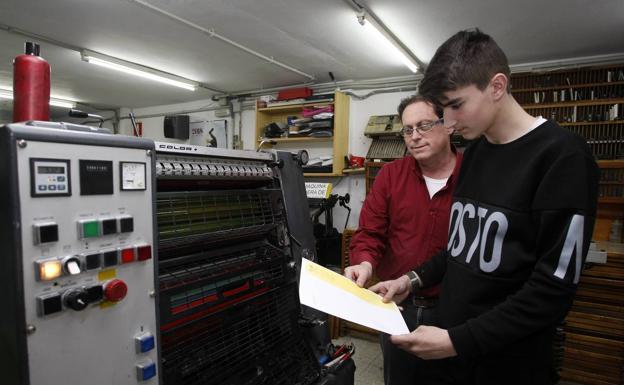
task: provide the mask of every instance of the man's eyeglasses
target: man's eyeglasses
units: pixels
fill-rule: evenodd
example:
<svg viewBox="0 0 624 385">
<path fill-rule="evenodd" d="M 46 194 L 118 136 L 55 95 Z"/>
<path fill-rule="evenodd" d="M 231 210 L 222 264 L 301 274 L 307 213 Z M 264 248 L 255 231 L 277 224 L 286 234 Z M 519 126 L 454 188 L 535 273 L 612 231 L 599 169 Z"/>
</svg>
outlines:
<svg viewBox="0 0 624 385">
<path fill-rule="evenodd" d="M 422 135 L 431 130 L 438 124 L 443 124 L 445 119 L 439 119 L 432 122 L 425 123 L 421 123 L 415 126 L 405 126 L 401 129 L 401 133 L 405 136 L 412 136 L 415 129 L 420 135 Z"/>
</svg>

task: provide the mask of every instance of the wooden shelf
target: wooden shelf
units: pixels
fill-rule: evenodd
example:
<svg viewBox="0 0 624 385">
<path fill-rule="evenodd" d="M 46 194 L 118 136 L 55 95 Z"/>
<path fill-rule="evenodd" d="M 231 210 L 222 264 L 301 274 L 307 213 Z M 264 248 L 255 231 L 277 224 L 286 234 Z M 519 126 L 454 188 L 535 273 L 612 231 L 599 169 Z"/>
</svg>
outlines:
<svg viewBox="0 0 624 385">
<path fill-rule="evenodd" d="M 620 159 L 618 160 L 598 160 L 597 163 L 601 169 L 612 168 L 624 168 L 624 159 Z"/>
<path fill-rule="evenodd" d="M 624 103 L 624 98 L 616 98 L 614 99 L 607 99 L 585 100 L 580 100 L 567 102 L 549 103 L 544 103 L 524 104 L 520 106 L 526 109 L 536 109 L 545 108 L 562 107 L 585 106 L 597 105 L 610 104 L 615 104 Z"/>
<path fill-rule="evenodd" d="M 339 177 L 344 176 L 343 174 L 339 173 L 303 173 L 304 177 Z"/>
<path fill-rule="evenodd" d="M 332 105 L 335 103 L 332 101 L 323 101 L 316 103 L 312 102 L 306 103 L 294 104 L 279 106 L 272 106 L 268 107 L 258 108 L 258 112 L 273 112 L 277 111 L 284 112 L 290 112 L 288 111 L 296 112 L 301 111 L 303 107 L 321 106 L 325 106 Z"/>
<path fill-rule="evenodd" d="M 513 89 L 513 87 L 511 91 L 512 93 L 529 92 L 549 91 L 554 90 L 566 90 L 570 89 L 598 87 L 602 86 L 623 85 L 624 81 L 616 81 L 614 82 L 606 82 L 594 83 L 578 84 L 544 87 L 540 87 L 517 89 Z"/>
<path fill-rule="evenodd" d="M 624 197 L 599 197 L 598 200 L 599 203 L 607 203 L 624 204 Z"/>
<path fill-rule="evenodd" d="M 272 144 L 268 141 L 273 141 L 277 142 L 277 144 L 281 143 L 298 142 L 321 142 L 332 141 L 333 137 L 289 137 L 285 138 L 261 138 L 256 141 L 259 143 L 264 140 L 266 140 L 265 145 L 269 145 Z"/>
<path fill-rule="evenodd" d="M 363 167 L 359 167 L 361 168 L 347 168 L 342 171 L 345 174 L 353 175 L 354 174 L 364 174 L 365 172 L 365 168 Z"/>
<path fill-rule="evenodd" d="M 607 125 L 624 124 L 624 120 L 615 120 L 611 121 L 591 121 L 573 122 L 559 123 L 560 126 L 572 126 L 593 125 Z"/>
<path fill-rule="evenodd" d="M 333 137 L 301 137 L 265 138 L 285 146 L 289 144 L 302 148 L 312 147 L 311 143 L 318 143 L 313 149 L 325 152 L 325 155 L 333 155 L 333 164 L 330 173 L 305 173 L 306 176 L 317 176 L 322 177 L 343 176 L 342 171 L 346 165 L 344 159 L 348 151 L 349 117 L 350 97 L 344 93 L 337 91 L 327 97 L 334 99 L 330 100 L 306 101 L 302 103 L 279 106 L 264 107 L 256 101 L 255 121 L 255 137 L 259 139 L 255 143 L 256 149 L 264 136 L 264 128 L 271 123 L 281 123 L 286 124 L 291 117 L 302 118 L 304 107 L 313 107 L 333 106 Z"/>
</svg>

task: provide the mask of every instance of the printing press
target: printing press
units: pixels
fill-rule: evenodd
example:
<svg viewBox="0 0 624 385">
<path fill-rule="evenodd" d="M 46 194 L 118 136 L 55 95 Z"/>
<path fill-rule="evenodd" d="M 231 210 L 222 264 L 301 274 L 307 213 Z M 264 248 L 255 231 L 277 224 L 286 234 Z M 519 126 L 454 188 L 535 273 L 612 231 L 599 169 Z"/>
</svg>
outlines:
<svg viewBox="0 0 624 385">
<path fill-rule="evenodd" d="M 29 122 L 2 126 L 0 146 L 3 150 L 0 174 L 12 187 L 3 191 L 0 221 L 0 239 L 7 250 L 0 260 L 0 282 L 5 293 L 0 302 L 6 313 L 0 320 L 0 360 L 3 370 L 3 383 L 25 385 L 63 384 L 120 385 L 144 384 L 191 385 L 217 384 L 222 385 L 280 384 L 351 385 L 353 380 L 352 350 L 333 367 L 321 366 L 319 357 L 333 352 L 324 315 L 299 304 L 297 278 L 302 256 L 315 261 L 315 243 L 306 200 L 300 157 L 289 152 L 252 152 L 165 143 L 110 134 L 110 130 L 65 123 Z"/>
<path fill-rule="evenodd" d="M 302 205 L 294 205 L 295 201 L 305 202 L 301 171 L 292 154 L 224 150 L 204 147 L 156 143 L 157 213 L 158 234 L 161 341 L 163 379 L 165 384 L 311 384 L 319 377 L 319 369 L 310 346 L 304 341 L 298 323 L 300 308 L 297 291 L 298 257 L 314 257 L 314 242 L 308 214 L 295 211 Z"/>
</svg>

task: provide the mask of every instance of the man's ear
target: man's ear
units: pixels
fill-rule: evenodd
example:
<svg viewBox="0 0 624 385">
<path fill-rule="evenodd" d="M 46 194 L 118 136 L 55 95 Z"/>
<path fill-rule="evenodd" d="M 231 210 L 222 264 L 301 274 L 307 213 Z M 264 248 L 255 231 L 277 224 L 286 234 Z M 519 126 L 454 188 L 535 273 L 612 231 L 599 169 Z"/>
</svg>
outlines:
<svg viewBox="0 0 624 385">
<path fill-rule="evenodd" d="M 492 78 L 490 82 L 492 89 L 492 95 L 494 100 L 498 101 L 507 93 L 507 89 L 509 80 L 505 74 L 501 73 L 496 73 Z"/>
</svg>

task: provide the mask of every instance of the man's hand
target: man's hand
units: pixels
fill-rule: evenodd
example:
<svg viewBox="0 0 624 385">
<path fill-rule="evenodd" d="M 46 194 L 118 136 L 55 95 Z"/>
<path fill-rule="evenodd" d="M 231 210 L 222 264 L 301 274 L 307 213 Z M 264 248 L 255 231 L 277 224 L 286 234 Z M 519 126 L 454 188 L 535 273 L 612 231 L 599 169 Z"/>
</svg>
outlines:
<svg viewBox="0 0 624 385">
<path fill-rule="evenodd" d="M 388 302 L 393 301 L 398 304 L 404 301 L 410 293 L 411 289 L 411 284 L 409 278 L 405 275 L 404 275 L 394 280 L 379 282 L 368 289 L 382 296 L 383 298 L 383 302 Z"/>
<path fill-rule="evenodd" d="M 420 326 L 410 334 L 390 336 L 390 340 L 400 348 L 423 359 L 439 359 L 456 356 L 456 352 L 447 330 L 431 326 Z"/>
<path fill-rule="evenodd" d="M 369 262 L 365 261 L 357 265 L 347 267 L 344 272 L 344 276 L 350 279 L 356 283 L 359 287 L 363 287 L 371 278 L 373 274 L 373 270 L 372 266 Z"/>
</svg>

